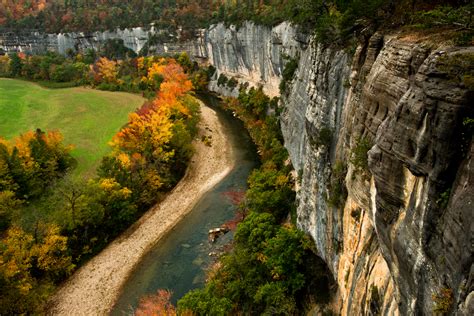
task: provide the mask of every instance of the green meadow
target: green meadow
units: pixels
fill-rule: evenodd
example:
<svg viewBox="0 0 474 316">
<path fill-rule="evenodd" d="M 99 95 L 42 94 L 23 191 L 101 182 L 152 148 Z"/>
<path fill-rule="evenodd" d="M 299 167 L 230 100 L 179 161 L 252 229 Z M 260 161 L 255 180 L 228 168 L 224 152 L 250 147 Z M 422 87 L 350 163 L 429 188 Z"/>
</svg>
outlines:
<svg viewBox="0 0 474 316">
<path fill-rule="evenodd" d="M 103 156 L 110 152 L 109 142 L 117 131 L 127 122 L 128 114 L 141 106 L 144 101 L 142 97 L 128 93 L 100 91 L 87 88 L 46 89 L 34 83 L 25 81 L 0 78 L 0 137 L 10 140 L 22 133 L 39 128 L 43 130 L 59 130 L 64 136 L 64 144 L 74 144 L 72 154 L 78 161 L 77 167 L 74 171 L 74 175 L 84 177 L 93 175 Z"/>
</svg>

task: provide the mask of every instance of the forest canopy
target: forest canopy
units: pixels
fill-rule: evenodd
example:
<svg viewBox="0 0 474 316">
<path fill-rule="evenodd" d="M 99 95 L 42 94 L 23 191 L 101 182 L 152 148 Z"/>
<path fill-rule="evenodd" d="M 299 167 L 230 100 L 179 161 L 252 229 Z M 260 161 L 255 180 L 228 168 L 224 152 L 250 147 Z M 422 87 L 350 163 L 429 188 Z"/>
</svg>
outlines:
<svg viewBox="0 0 474 316">
<path fill-rule="evenodd" d="M 0 3 L 0 25 L 10 28 L 37 29 L 49 32 L 83 31 L 83 32 L 109 29 L 146 26 L 152 23 L 160 29 L 183 29 L 183 34 L 189 36 L 194 29 L 206 27 L 214 23 L 221 22 L 238 25 L 247 20 L 267 25 L 275 25 L 284 21 L 288 21 L 298 24 L 311 31 L 323 28 L 329 30 L 328 25 L 339 28 L 341 33 L 349 33 L 367 25 L 382 24 L 392 27 L 416 22 L 417 12 L 424 12 L 438 8 L 447 8 L 456 9 L 465 5 L 465 11 L 455 13 L 456 20 L 465 16 L 469 21 L 472 14 L 472 3 L 468 0 L 450 0 L 446 1 L 436 0 L 351 0 L 347 1 L 335 0 L 162 0 L 96 0 L 5 0 Z"/>
</svg>

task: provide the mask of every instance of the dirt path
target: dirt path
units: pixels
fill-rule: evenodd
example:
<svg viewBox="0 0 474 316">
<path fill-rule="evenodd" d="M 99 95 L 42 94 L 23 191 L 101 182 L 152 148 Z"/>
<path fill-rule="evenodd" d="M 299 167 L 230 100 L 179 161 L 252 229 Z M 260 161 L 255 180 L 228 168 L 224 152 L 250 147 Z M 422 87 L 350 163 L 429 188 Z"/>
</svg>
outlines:
<svg viewBox="0 0 474 316">
<path fill-rule="evenodd" d="M 49 315 L 108 315 L 120 293 L 121 288 L 140 260 L 154 244 L 181 220 L 193 207 L 204 193 L 208 191 L 227 175 L 233 167 L 232 149 L 214 110 L 201 105 L 201 120 L 198 139 L 195 143 L 196 152 L 185 176 L 168 196 L 161 203 L 150 210 L 128 231 L 114 241 L 110 245 L 81 268 L 68 280 L 63 285 L 52 298 L 50 302 Z M 212 135 L 211 147 L 205 145 L 200 140 L 202 135 Z"/>
</svg>

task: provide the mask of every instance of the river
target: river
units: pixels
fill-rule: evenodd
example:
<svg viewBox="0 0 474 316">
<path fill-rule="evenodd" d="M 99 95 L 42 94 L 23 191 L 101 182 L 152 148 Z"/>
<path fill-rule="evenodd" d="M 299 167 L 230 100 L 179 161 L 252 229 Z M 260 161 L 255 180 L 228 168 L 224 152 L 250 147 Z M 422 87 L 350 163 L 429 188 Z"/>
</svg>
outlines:
<svg viewBox="0 0 474 316">
<path fill-rule="evenodd" d="M 174 303 L 190 290 L 204 285 L 206 268 L 214 261 L 212 254 L 220 251 L 222 247 L 232 239 L 233 233 L 231 232 L 218 239 L 212 244 L 208 242 L 208 230 L 219 226 L 235 217 L 237 206 L 233 204 L 227 193 L 232 192 L 243 192 L 246 188 L 246 180 L 252 169 L 257 166 L 258 160 L 255 147 L 242 123 L 229 113 L 217 108 L 216 109 L 217 99 L 208 95 L 203 101 L 217 111 L 219 118 L 225 127 L 225 133 L 231 144 L 236 164 L 232 171 L 217 185 L 210 191 L 204 195 L 189 214 L 165 237 L 160 240 L 157 244 L 143 259 L 127 281 L 117 302 L 110 315 L 130 315 L 137 306 L 141 297 L 155 293 L 159 289 L 167 289 L 173 292 L 172 301 Z"/>
</svg>

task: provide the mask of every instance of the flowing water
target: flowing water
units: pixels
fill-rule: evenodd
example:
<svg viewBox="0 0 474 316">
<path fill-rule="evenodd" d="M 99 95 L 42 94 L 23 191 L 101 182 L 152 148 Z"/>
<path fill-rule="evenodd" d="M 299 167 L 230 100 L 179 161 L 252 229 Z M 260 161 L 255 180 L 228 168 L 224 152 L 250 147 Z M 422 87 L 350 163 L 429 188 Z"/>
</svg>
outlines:
<svg viewBox="0 0 474 316">
<path fill-rule="evenodd" d="M 174 303 L 191 289 L 204 286 L 205 270 L 213 261 L 212 254 L 220 251 L 223 246 L 231 240 L 232 232 L 225 235 L 212 244 L 208 242 L 208 229 L 216 228 L 235 217 L 236 207 L 232 202 L 227 193 L 232 192 L 243 192 L 246 188 L 246 180 L 250 172 L 257 164 L 256 150 L 241 122 L 236 119 L 230 114 L 213 107 L 218 112 L 219 118 L 225 127 L 225 131 L 233 149 L 236 163 L 232 171 L 217 185 L 201 198 L 189 215 L 187 216 L 145 256 L 135 271 L 128 280 L 117 303 L 110 315 L 127 315 L 132 314 L 142 296 L 156 293 L 157 289 L 167 289 L 173 292 L 172 301 Z M 204 101 L 211 106 L 216 104 L 217 99 L 208 96 Z"/>
</svg>

